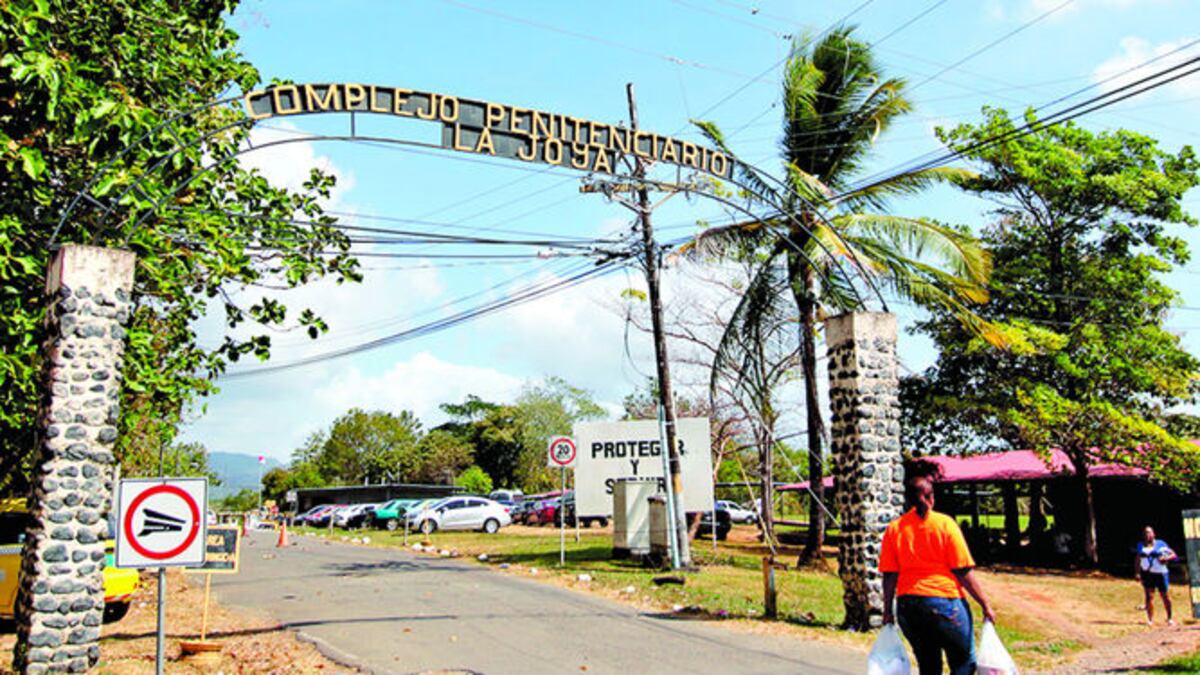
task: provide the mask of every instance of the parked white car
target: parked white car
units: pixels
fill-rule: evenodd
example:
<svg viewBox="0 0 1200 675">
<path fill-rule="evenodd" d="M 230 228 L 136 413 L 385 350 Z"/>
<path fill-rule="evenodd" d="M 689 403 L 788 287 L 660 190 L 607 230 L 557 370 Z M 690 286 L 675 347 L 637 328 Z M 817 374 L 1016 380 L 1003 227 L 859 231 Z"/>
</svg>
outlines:
<svg viewBox="0 0 1200 675">
<path fill-rule="evenodd" d="M 728 500 L 718 500 L 716 503 L 718 508 L 728 512 L 732 522 L 739 523 L 752 524 L 758 521 L 758 515 L 754 510 L 747 509 L 736 503 Z"/>
<path fill-rule="evenodd" d="M 524 494 L 522 490 L 518 489 L 500 489 L 492 492 L 488 495 L 488 498 L 499 502 L 519 502 L 524 498 Z"/>
<path fill-rule="evenodd" d="M 362 518 L 367 508 L 373 508 L 377 505 L 373 503 L 365 503 L 361 504 L 355 504 L 346 506 L 336 510 L 333 515 L 333 524 L 337 527 L 347 528 L 361 524 Z"/>
<path fill-rule="evenodd" d="M 449 497 L 437 501 L 420 511 L 407 514 L 410 526 L 424 533 L 431 533 L 437 530 L 478 530 L 491 534 L 495 533 L 512 522 L 507 509 L 493 500 L 481 497 Z"/>
</svg>

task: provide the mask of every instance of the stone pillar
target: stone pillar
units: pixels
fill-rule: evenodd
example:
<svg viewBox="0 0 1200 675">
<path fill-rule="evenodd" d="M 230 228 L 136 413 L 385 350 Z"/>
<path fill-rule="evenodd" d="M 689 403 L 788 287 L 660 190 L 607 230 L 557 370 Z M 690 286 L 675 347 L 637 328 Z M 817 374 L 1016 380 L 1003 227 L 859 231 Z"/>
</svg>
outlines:
<svg viewBox="0 0 1200 675">
<path fill-rule="evenodd" d="M 45 346 L 45 392 L 40 415 L 40 454 L 33 478 L 34 488 L 29 504 L 31 523 L 26 533 L 16 613 L 18 642 L 14 655 L 14 669 L 22 673 L 84 672 L 99 661 L 99 641 L 104 605 L 103 572 L 107 531 L 105 516 L 110 508 L 114 458 L 111 447 L 116 439 L 126 323 L 130 316 L 135 257 L 131 252 L 83 246 L 64 246 L 54 257 L 47 276 L 47 340 Z"/>
<path fill-rule="evenodd" d="M 838 556 L 847 628 L 862 630 L 880 625 L 882 610 L 882 575 L 877 571 L 881 539 L 888 523 L 901 514 L 903 506 L 903 470 L 900 443 L 899 403 L 896 355 L 897 323 L 893 314 L 860 312 L 840 315 L 826 320 L 826 338 L 830 384 L 832 463 L 841 536 Z"/>
</svg>

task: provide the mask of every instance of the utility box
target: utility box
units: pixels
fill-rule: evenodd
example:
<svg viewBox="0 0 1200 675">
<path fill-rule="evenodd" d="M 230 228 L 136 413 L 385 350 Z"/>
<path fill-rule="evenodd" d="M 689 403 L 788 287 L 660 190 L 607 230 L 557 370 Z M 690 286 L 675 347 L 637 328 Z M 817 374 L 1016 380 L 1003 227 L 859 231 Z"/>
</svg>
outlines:
<svg viewBox="0 0 1200 675">
<path fill-rule="evenodd" d="M 650 545 L 650 551 L 649 560 L 652 564 L 659 565 L 670 559 L 670 539 L 669 520 L 667 516 L 667 507 L 665 495 L 658 494 L 649 499 Z"/>
<path fill-rule="evenodd" d="M 659 481 L 655 478 L 623 478 L 615 481 L 613 487 L 613 558 L 642 558 L 650 552 L 650 522 L 649 499 L 659 492 Z"/>
</svg>

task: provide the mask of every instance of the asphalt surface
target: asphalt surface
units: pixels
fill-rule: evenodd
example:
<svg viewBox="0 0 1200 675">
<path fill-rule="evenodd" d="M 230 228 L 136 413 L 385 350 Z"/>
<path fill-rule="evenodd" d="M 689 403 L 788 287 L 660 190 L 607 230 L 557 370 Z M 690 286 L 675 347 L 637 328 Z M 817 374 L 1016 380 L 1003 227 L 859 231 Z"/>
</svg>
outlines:
<svg viewBox="0 0 1200 675">
<path fill-rule="evenodd" d="M 261 608 L 302 635 L 335 660 L 378 673 L 418 673 L 428 671 L 464 671 L 491 675 L 580 672 L 601 673 L 860 673 L 865 671 L 865 655 L 839 647 L 790 637 L 750 634 L 711 623 L 643 613 L 619 603 L 488 569 L 469 562 L 418 556 L 401 550 L 328 543 L 315 538 L 295 537 L 296 546 L 277 550 L 272 535 L 262 533 L 245 540 L 239 575 L 213 575 L 213 591 L 224 605 Z"/>
</svg>

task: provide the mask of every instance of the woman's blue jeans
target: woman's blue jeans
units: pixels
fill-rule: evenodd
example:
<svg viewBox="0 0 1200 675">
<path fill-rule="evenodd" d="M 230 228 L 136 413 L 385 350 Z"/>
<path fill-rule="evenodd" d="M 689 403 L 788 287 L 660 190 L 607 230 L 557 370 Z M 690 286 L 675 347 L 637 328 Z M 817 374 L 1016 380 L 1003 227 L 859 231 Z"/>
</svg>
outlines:
<svg viewBox="0 0 1200 675">
<path fill-rule="evenodd" d="M 976 669 L 972 614 L 965 599 L 958 599 L 905 595 L 897 598 L 897 620 L 902 631 L 912 648 L 918 662 L 920 675 L 939 675 L 942 671 L 942 654 L 944 651 L 951 675 L 971 675 Z"/>
</svg>

